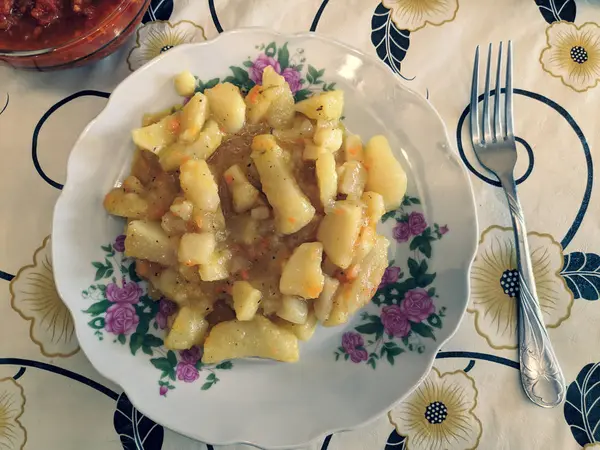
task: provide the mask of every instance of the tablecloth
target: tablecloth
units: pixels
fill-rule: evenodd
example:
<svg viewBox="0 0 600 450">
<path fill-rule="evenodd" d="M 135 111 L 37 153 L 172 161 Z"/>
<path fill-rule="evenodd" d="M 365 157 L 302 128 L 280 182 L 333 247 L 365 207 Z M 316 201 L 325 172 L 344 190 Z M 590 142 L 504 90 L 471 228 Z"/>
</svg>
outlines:
<svg viewBox="0 0 600 450">
<path fill-rule="evenodd" d="M 468 169 L 475 192 L 481 239 L 471 275 L 472 291 L 468 311 L 456 335 L 441 351 L 426 382 L 397 407 L 364 428 L 334 435 L 314 443 L 310 449 L 440 449 L 600 449 L 600 211 L 593 173 L 600 133 L 597 126 L 600 97 L 600 2 L 578 0 L 154 0 L 136 34 L 118 52 L 100 62 L 77 69 L 51 73 L 19 72 L 0 67 L 0 449 L 166 449 L 203 449 L 207 446 L 176 434 L 142 417 L 135 423 L 131 421 L 132 406 L 119 387 L 97 375 L 78 346 L 69 314 L 55 291 L 50 254 L 52 209 L 65 181 L 68 153 L 83 127 L 105 106 L 108 95 L 123 78 L 157 55 L 181 43 L 208 40 L 227 30 L 249 26 L 266 26 L 285 32 L 311 31 L 329 36 L 381 58 L 407 86 L 425 96 L 441 114 L 455 150 Z M 509 283 L 518 283 L 509 218 L 503 194 L 496 181 L 477 164 L 467 137 L 466 121 L 474 47 L 511 39 L 514 45 L 516 131 L 519 143 L 518 186 L 528 225 L 533 264 L 542 311 L 569 387 L 565 404 L 553 409 L 541 409 L 527 400 L 520 386 L 516 342 L 516 292 Z"/>
</svg>

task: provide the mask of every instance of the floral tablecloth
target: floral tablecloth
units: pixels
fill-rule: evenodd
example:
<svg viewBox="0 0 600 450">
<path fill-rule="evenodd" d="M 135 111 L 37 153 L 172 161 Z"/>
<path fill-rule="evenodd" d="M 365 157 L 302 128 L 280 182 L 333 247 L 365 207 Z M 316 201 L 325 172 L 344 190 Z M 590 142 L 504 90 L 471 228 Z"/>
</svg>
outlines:
<svg viewBox="0 0 600 450">
<path fill-rule="evenodd" d="M 411 88 L 426 97 L 440 112 L 455 148 L 471 174 L 480 220 L 480 244 L 471 275 L 472 291 L 468 312 L 455 337 L 442 349 L 427 380 L 401 404 L 365 428 L 331 436 L 309 447 L 313 449 L 555 449 L 600 448 L 600 208 L 593 175 L 599 133 L 597 125 L 600 98 L 600 3 L 590 0 L 271 0 L 155 0 L 135 36 L 119 52 L 94 65 L 57 73 L 23 73 L 0 67 L 0 393 L 0 449 L 203 449 L 207 446 L 178 435 L 137 414 L 120 388 L 98 375 L 79 349 L 69 314 L 55 291 L 50 254 L 52 209 L 64 182 L 69 151 L 84 126 L 103 108 L 111 91 L 123 78 L 154 57 L 178 44 L 208 40 L 225 30 L 248 26 L 267 26 L 286 32 L 313 31 L 335 38 L 380 58 Z M 504 197 L 496 182 L 476 162 L 465 131 L 474 46 L 510 39 L 515 45 L 515 105 L 519 147 L 518 182 L 529 227 L 535 278 L 544 316 L 569 387 L 565 404 L 549 411 L 528 402 L 520 387 L 515 333 L 518 286 L 513 243 Z M 291 71 L 286 76 L 300 88 L 310 82 Z M 393 281 L 404 275 L 398 269 L 385 275 Z M 253 64 L 277 64 L 264 59 Z"/>
</svg>

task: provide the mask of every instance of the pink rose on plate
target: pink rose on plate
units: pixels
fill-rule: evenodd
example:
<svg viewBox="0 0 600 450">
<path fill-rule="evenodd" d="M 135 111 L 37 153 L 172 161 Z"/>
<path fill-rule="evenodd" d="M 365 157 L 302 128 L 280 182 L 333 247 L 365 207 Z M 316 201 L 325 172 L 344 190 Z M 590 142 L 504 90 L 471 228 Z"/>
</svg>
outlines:
<svg viewBox="0 0 600 450">
<path fill-rule="evenodd" d="M 113 245 L 114 250 L 118 252 L 124 252 L 125 248 L 125 235 L 119 235 L 115 240 L 114 244 Z"/>
<path fill-rule="evenodd" d="M 139 322 L 139 318 L 133 305 L 129 303 L 116 303 L 107 308 L 105 319 L 105 330 L 116 335 L 124 334 L 124 335 L 132 333 L 136 328 Z"/>
<path fill-rule="evenodd" d="M 165 299 L 161 299 L 159 305 L 159 310 L 155 318 L 158 325 L 161 329 L 165 329 L 167 326 L 167 321 L 169 317 L 176 312 L 177 308 L 175 303 L 169 300 Z"/>
<path fill-rule="evenodd" d="M 395 337 L 406 337 L 410 332 L 411 328 L 407 316 L 402 312 L 400 307 L 396 305 L 390 305 L 382 308 L 381 317 L 381 321 L 384 327 L 384 331 L 389 335 Z"/>
<path fill-rule="evenodd" d="M 122 303 L 135 304 L 139 302 L 139 299 L 143 292 L 136 282 L 131 281 L 126 283 L 124 280 L 123 287 L 119 287 L 117 284 L 113 283 L 108 284 L 106 288 L 106 296 L 108 300 L 114 303 Z"/>
<path fill-rule="evenodd" d="M 268 66 L 272 66 L 276 73 L 280 74 L 281 70 L 279 62 L 275 59 L 263 53 L 264 54 L 260 54 L 249 69 L 249 78 L 257 84 L 262 84 L 263 70 Z"/>
<path fill-rule="evenodd" d="M 301 89 L 302 85 L 301 75 L 299 71 L 290 67 L 284 69 L 281 75 L 282 75 L 288 84 L 293 95 L 294 94 Z"/>
<path fill-rule="evenodd" d="M 190 349 L 184 350 L 180 352 L 181 360 L 182 362 L 190 364 L 196 364 L 202 357 L 203 351 L 198 347 L 193 347 Z"/>
<path fill-rule="evenodd" d="M 435 311 L 435 308 L 432 300 L 425 289 L 419 288 L 407 291 L 400 306 L 400 309 L 405 316 L 412 322 L 420 322 L 426 319 Z"/>
<path fill-rule="evenodd" d="M 403 275 L 400 267 L 391 266 L 386 268 L 384 273 L 380 284 L 377 289 L 381 289 L 387 285 L 393 283 L 397 282 L 399 278 Z"/>
<path fill-rule="evenodd" d="M 399 243 L 407 242 L 410 236 L 410 228 L 408 223 L 404 222 L 398 222 L 393 229 L 393 235 L 395 240 Z"/>
<path fill-rule="evenodd" d="M 176 370 L 177 378 L 182 381 L 189 383 L 193 382 L 199 378 L 199 372 L 197 368 L 192 364 L 183 362 L 178 362 Z"/>
<path fill-rule="evenodd" d="M 345 332 L 342 337 L 342 346 L 346 352 L 346 353 L 350 355 L 351 362 L 357 363 L 368 360 L 368 354 L 364 347 L 364 341 L 361 335 L 357 333 L 353 332 Z"/>
<path fill-rule="evenodd" d="M 448 233 L 449 231 L 449 229 L 447 225 L 445 225 L 440 227 L 439 226 L 439 231 L 441 235 L 444 235 Z"/>
<path fill-rule="evenodd" d="M 159 394 L 166 397 L 166 395 L 169 389 L 165 385 L 161 385 L 159 389 Z"/>
<path fill-rule="evenodd" d="M 411 212 L 408 219 L 408 224 L 411 234 L 415 236 L 419 235 L 424 232 L 427 227 L 427 223 L 423 214 L 419 212 Z"/>
</svg>

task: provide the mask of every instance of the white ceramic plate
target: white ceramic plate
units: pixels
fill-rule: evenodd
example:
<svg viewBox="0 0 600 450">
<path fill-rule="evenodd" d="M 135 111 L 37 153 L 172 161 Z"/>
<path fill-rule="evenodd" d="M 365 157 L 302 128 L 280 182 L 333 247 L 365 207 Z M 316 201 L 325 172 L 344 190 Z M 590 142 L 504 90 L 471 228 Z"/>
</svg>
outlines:
<svg viewBox="0 0 600 450">
<path fill-rule="evenodd" d="M 190 437 L 212 444 L 250 443 L 265 448 L 286 448 L 300 446 L 327 433 L 351 429 L 379 416 L 408 394 L 427 374 L 441 345 L 455 332 L 466 308 L 469 289 L 468 272 L 476 249 L 477 229 L 473 197 L 468 177 L 451 149 L 441 118 L 426 100 L 404 87 L 384 64 L 344 45 L 314 34 L 283 35 L 258 28 L 223 33 L 213 41 L 176 47 L 132 74 L 115 89 L 105 109 L 90 123 L 76 143 L 69 160 L 67 182 L 56 205 L 53 226 L 53 263 L 58 290 L 72 313 L 81 347 L 100 373 L 122 386 L 134 405 L 153 420 Z M 249 89 L 266 64 L 272 65 L 288 79 L 298 98 L 334 85 L 345 91 L 345 125 L 365 139 L 379 132 L 386 135 L 409 176 L 409 196 L 401 209 L 388 215 L 381 228 L 393 241 L 390 253 L 391 266 L 373 302 L 344 327 L 319 329 L 311 341 L 301 345 L 301 362 L 288 364 L 257 360 L 238 360 L 215 367 L 201 366 L 198 354 L 167 352 L 160 344 L 168 304 L 154 303 L 145 296 L 145 284 L 136 282 L 131 262 L 122 258 L 121 221 L 107 215 L 102 206 L 103 195 L 128 172 L 133 150 L 129 130 L 138 126 L 143 112 L 158 111 L 179 101 L 172 87 L 172 76 L 188 68 L 205 84 L 226 79 Z"/>
</svg>

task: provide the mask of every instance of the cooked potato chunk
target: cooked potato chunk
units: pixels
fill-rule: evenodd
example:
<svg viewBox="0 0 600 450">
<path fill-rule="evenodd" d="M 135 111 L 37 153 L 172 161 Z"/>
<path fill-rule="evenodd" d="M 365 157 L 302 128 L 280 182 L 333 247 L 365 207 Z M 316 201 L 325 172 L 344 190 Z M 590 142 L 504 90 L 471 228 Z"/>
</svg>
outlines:
<svg viewBox="0 0 600 450">
<path fill-rule="evenodd" d="M 360 136 L 356 135 L 349 135 L 345 137 L 344 146 L 344 153 L 346 161 L 356 161 L 363 162 L 364 154 L 362 142 Z"/>
<path fill-rule="evenodd" d="M 192 219 L 198 228 L 202 231 L 209 231 L 214 232 L 225 229 L 225 219 L 221 207 L 219 206 L 216 212 L 211 212 L 205 211 L 195 208 L 192 215 Z"/>
<path fill-rule="evenodd" d="M 232 293 L 233 301 L 237 319 L 241 321 L 247 321 L 253 319 L 259 307 L 262 294 L 259 290 L 254 288 L 248 281 L 237 281 L 233 283 Z"/>
<path fill-rule="evenodd" d="M 325 326 L 333 326 L 346 323 L 351 315 L 368 303 L 376 291 L 385 270 L 388 264 L 387 255 L 387 250 L 389 246 L 389 242 L 384 236 L 378 236 L 376 240 L 373 248 L 360 265 L 360 268 L 355 279 L 349 282 L 342 284 L 335 295 L 331 312 L 328 318 L 324 323 Z"/>
<path fill-rule="evenodd" d="M 291 256 L 284 265 L 280 282 L 280 292 L 285 295 L 298 296 L 311 299 L 319 296 L 323 288 L 324 278 L 321 266 L 323 249 L 323 245 L 319 242 L 313 242 L 311 243 L 303 243 L 294 250 Z"/>
<path fill-rule="evenodd" d="M 300 297 L 284 295 L 281 299 L 281 302 L 276 314 L 281 318 L 286 320 L 289 322 L 297 324 L 303 324 L 306 322 L 308 315 L 308 306 L 306 300 Z"/>
<path fill-rule="evenodd" d="M 297 324 L 282 320 L 278 322 L 279 326 L 292 332 L 299 340 L 306 341 L 310 340 L 314 333 L 316 329 L 317 319 L 314 313 L 309 312 L 305 324 Z"/>
<path fill-rule="evenodd" d="M 285 159 L 282 148 L 277 145 L 273 136 L 269 135 L 259 135 L 254 138 L 252 145 L 252 152 L 251 156 L 258 171 L 262 185 L 262 189 L 274 211 L 277 229 L 283 234 L 293 234 L 309 223 L 314 217 L 315 209 L 298 185 Z"/>
<path fill-rule="evenodd" d="M 185 221 L 189 221 L 191 219 L 193 211 L 193 205 L 190 201 L 186 200 L 182 197 L 177 197 L 170 207 L 170 211 L 175 215 L 179 217 Z"/>
<path fill-rule="evenodd" d="M 201 93 L 196 93 L 183 108 L 181 114 L 181 126 L 179 140 L 188 143 L 195 141 L 203 127 L 208 115 L 209 110 L 207 97 Z"/>
<path fill-rule="evenodd" d="M 369 225 L 375 226 L 381 218 L 385 212 L 385 206 L 383 198 L 379 193 L 373 192 L 368 191 L 363 194 L 361 198 L 366 207 L 366 214 Z"/>
<path fill-rule="evenodd" d="M 200 233 L 184 233 L 179 243 L 178 259 L 180 263 L 190 266 L 202 264 L 208 264 L 212 255 L 215 250 L 216 244 L 215 235 L 210 232 L 204 232 Z"/>
<path fill-rule="evenodd" d="M 320 225 L 317 236 L 319 241 L 323 243 L 324 251 L 334 264 L 345 270 L 351 263 L 354 255 L 354 247 L 359 235 L 363 220 L 363 207 L 348 200 L 336 202 L 332 210 L 325 216 Z"/>
<path fill-rule="evenodd" d="M 314 128 L 312 122 L 306 118 L 301 116 L 297 116 L 294 120 L 292 128 L 282 130 L 280 129 L 274 129 L 272 133 L 277 139 L 281 141 L 296 142 L 300 139 L 307 139 L 312 137 L 314 132 Z"/>
<path fill-rule="evenodd" d="M 182 72 L 175 76 L 174 81 L 174 86 L 176 91 L 179 96 L 189 97 L 193 95 L 196 87 L 196 79 L 191 72 L 186 70 Z"/>
<path fill-rule="evenodd" d="M 313 307 L 316 318 L 323 324 L 328 318 L 333 306 L 333 300 L 340 283 L 337 279 L 326 275 L 324 279 L 324 286 L 320 295 L 313 303 Z"/>
<path fill-rule="evenodd" d="M 268 207 L 266 206 L 259 206 L 257 207 L 252 209 L 250 213 L 252 218 L 256 220 L 265 220 L 269 218 L 270 216 L 270 212 Z"/>
<path fill-rule="evenodd" d="M 325 153 L 329 153 L 329 151 L 323 147 L 319 146 L 308 140 L 305 140 L 305 145 L 302 158 L 307 161 L 314 161 L 318 159 L 320 155 Z"/>
<path fill-rule="evenodd" d="M 331 152 L 335 152 L 340 149 L 343 139 L 343 133 L 341 129 L 328 127 L 319 128 L 314 134 L 313 140 L 315 144 L 322 147 Z"/>
<path fill-rule="evenodd" d="M 147 113 L 143 115 L 142 122 L 142 127 L 147 127 L 145 126 L 151 125 L 158 122 L 162 119 L 176 112 L 182 108 L 182 105 L 176 105 L 154 113 Z"/>
<path fill-rule="evenodd" d="M 209 101 L 211 113 L 214 118 L 225 131 L 229 133 L 235 133 L 241 129 L 245 123 L 246 105 L 238 87 L 227 82 L 218 84 L 212 88 L 204 90 L 204 93 Z"/>
<path fill-rule="evenodd" d="M 108 213 L 117 216 L 135 219 L 141 219 L 146 217 L 149 205 L 148 206 L 148 201 L 136 193 L 128 193 L 123 189 L 119 188 L 115 188 L 106 195 L 104 199 L 103 205 Z"/>
<path fill-rule="evenodd" d="M 191 348 L 193 346 L 201 345 L 206 337 L 209 326 L 209 323 L 205 320 L 204 315 L 205 311 L 192 306 L 185 305 L 180 308 L 175 317 L 173 324 L 166 337 L 164 342 L 166 347 L 173 350 L 183 350 Z"/>
<path fill-rule="evenodd" d="M 343 91 L 339 90 L 334 90 L 315 95 L 305 100 L 301 101 L 296 104 L 296 110 L 311 119 L 317 120 L 318 119 L 330 121 L 340 119 L 343 111 L 344 97 Z"/>
<path fill-rule="evenodd" d="M 236 320 L 219 323 L 211 330 L 205 342 L 202 362 L 208 364 L 217 363 L 224 360 L 236 358 L 253 357 L 269 358 L 285 362 L 294 362 L 298 360 L 299 356 L 298 342 L 296 336 L 289 331 L 279 327 L 264 317 L 258 315 L 251 321 L 240 321 Z"/>
<path fill-rule="evenodd" d="M 132 138 L 136 146 L 154 153 L 158 153 L 163 148 L 175 142 L 178 136 L 180 125 L 180 112 L 176 113 L 163 118 L 158 122 L 148 126 L 132 130 Z"/>
<path fill-rule="evenodd" d="M 133 193 L 141 195 L 145 192 L 145 190 L 141 182 L 137 177 L 131 175 L 124 179 L 122 186 L 123 190 L 127 193 Z"/>
<path fill-rule="evenodd" d="M 319 191 L 319 195 L 322 205 L 327 208 L 333 206 L 337 193 L 338 181 L 338 177 L 336 169 L 335 157 L 331 153 L 327 152 L 320 155 L 316 162 L 316 174 Z"/>
<path fill-rule="evenodd" d="M 212 212 L 216 211 L 219 205 L 220 201 L 218 193 L 218 187 L 212 174 L 207 164 L 204 160 L 198 161 L 192 160 L 183 164 L 180 169 L 180 179 L 181 187 L 185 194 L 186 198 L 190 200 L 194 206 L 202 210 Z"/>
<path fill-rule="evenodd" d="M 223 175 L 229 190 L 232 196 L 234 209 L 238 214 L 246 211 L 254 206 L 259 196 L 259 192 L 248 180 L 239 165 L 235 164 L 225 171 Z"/>
<path fill-rule="evenodd" d="M 346 194 L 348 198 L 359 199 L 363 193 L 367 181 L 368 173 L 360 161 L 348 161 L 341 166 L 341 175 L 338 184 L 338 189 L 340 193 Z"/>
<path fill-rule="evenodd" d="M 161 150 L 159 156 L 159 161 L 163 170 L 168 171 L 176 171 L 181 165 L 190 160 L 205 160 L 209 158 L 219 146 L 222 142 L 223 136 L 216 121 L 209 119 L 195 141 L 191 143 L 176 142 Z"/>
<path fill-rule="evenodd" d="M 166 233 L 170 236 L 178 236 L 182 235 L 188 231 L 188 223 L 179 217 L 175 215 L 170 211 L 168 211 L 161 217 L 161 226 Z"/>
<path fill-rule="evenodd" d="M 127 227 L 125 243 L 125 256 L 156 262 L 165 266 L 174 265 L 177 261 L 176 248 L 172 241 L 162 228 L 160 222 L 155 222 L 140 220 L 130 221 Z"/>
<path fill-rule="evenodd" d="M 363 260 L 370 252 L 374 246 L 377 235 L 376 234 L 375 227 L 371 225 L 367 225 L 362 227 L 355 247 L 353 260 L 351 265 L 359 265 Z"/>
<path fill-rule="evenodd" d="M 368 170 L 368 177 L 366 187 L 367 190 L 376 192 L 382 195 L 386 210 L 389 211 L 398 208 L 401 204 L 406 192 L 407 182 L 406 174 L 401 165 L 395 157 L 386 138 L 380 135 L 372 138 L 368 141 L 364 151 L 364 155 L 365 165 Z"/>
<path fill-rule="evenodd" d="M 200 277 L 204 281 L 216 281 L 225 279 L 230 276 L 230 266 L 232 255 L 229 250 L 223 250 L 221 251 L 213 252 L 207 263 L 200 265 L 199 270 Z"/>
</svg>

